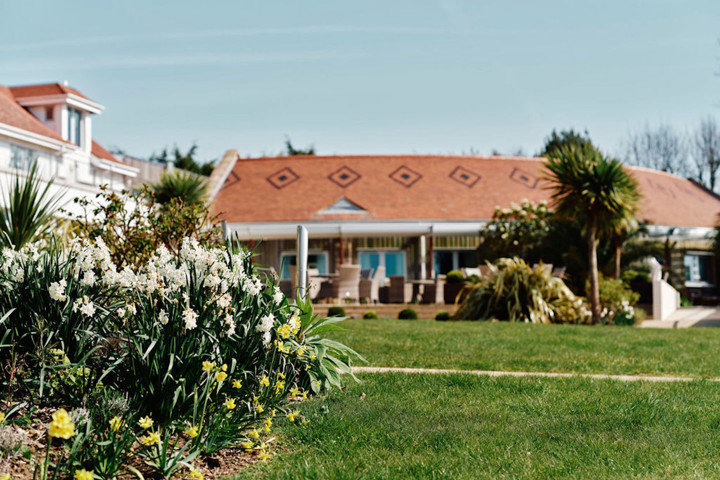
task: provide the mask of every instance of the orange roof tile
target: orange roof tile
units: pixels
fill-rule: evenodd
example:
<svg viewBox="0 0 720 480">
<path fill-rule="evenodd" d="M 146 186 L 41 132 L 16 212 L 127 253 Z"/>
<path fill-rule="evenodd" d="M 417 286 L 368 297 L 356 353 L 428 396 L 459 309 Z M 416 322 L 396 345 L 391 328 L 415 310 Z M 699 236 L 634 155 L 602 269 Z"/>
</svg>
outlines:
<svg viewBox="0 0 720 480">
<path fill-rule="evenodd" d="M 356 221 L 371 220 L 486 220 L 491 218 L 495 208 L 526 199 L 537 202 L 551 198 L 543 179 L 543 158 L 487 156 L 393 155 L 358 155 L 354 156 L 301 156 L 239 159 L 213 201 L 213 209 L 229 222 L 288 222 L 346 218 Z M 659 225 L 713 227 L 720 209 L 720 198 L 689 180 L 650 169 L 627 167 L 637 180 L 643 197 L 639 216 L 650 223 Z M 366 210 L 365 215 L 324 215 L 320 213 L 343 197 Z"/>
<path fill-rule="evenodd" d="M 67 94 L 74 94 L 90 101 L 90 99 L 77 90 L 59 83 L 47 83 L 49 84 L 28 85 L 8 87 L 16 98 L 21 98 Z"/>
<path fill-rule="evenodd" d="M 111 153 L 94 140 L 93 139 L 92 144 L 91 152 L 95 157 L 108 160 L 115 163 L 127 165 L 119 160 Z"/>
<path fill-rule="evenodd" d="M 17 103 L 12 93 L 8 87 L 0 86 L 0 123 L 4 124 L 57 140 L 64 141 L 61 136 L 57 134 Z"/>
</svg>

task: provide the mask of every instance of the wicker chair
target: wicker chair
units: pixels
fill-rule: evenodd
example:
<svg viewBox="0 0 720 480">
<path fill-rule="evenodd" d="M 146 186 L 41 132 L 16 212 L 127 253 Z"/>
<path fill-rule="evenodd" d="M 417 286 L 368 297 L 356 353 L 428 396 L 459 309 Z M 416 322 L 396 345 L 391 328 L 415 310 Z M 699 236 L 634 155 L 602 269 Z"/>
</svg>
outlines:
<svg viewBox="0 0 720 480">
<path fill-rule="evenodd" d="M 338 302 L 348 299 L 359 301 L 360 297 L 359 286 L 361 265 L 345 264 L 339 266 L 339 276 L 333 280 L 333 297 L 338 299 Z"/>
<path fill-rule="evenodd" d="M 372 278 L 366 279 L 361 279 L 359 285 L 359 290 L 360 299 L 366 299 L 370 304 L 379 303 L 379 292 L 380 282 L 384 279 L 385 273 L 385 266 L 380 266 L 376 268 Z"/>
</svg>

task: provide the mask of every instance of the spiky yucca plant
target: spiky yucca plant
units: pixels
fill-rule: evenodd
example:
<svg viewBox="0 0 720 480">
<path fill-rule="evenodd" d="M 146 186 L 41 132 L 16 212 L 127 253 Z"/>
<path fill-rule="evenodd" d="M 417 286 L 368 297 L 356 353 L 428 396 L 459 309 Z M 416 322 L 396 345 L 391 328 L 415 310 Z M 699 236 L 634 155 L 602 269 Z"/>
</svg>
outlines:
<svg viewBox="0 0 720 480">
<path fill-rule="evenodd" d="M 490 265 L 490 274 L 484 277 L 476 284 L 470 285 L 463 294 L 463 299 L 455 315 L 455 319 L 484 320 L 492 319 L 538 323 L 576 323 L 585 321 L 586 314 L 582 299 L 576 297 L 560 278 L 554 278 L 545 265 L 540 264 L 532 268 L 523 260 L 518 258 L 503 258 Z"/>
<path fill-rule="evenodd" d="M 64 191 L 59 191 L 54 194 L 49 193 L 54 180 L 49 180 L 44 186 L 38 170 L 37 161 L 34 161 L 25 174 L 17 174 L 7 189 L 2 189 L 4 205 L 0 205 L 0 247 L 6 247 L 18 250 L 35 239 L 47 233 L 53 224 L 54 215 L 60 206 Z"/>
</svg>

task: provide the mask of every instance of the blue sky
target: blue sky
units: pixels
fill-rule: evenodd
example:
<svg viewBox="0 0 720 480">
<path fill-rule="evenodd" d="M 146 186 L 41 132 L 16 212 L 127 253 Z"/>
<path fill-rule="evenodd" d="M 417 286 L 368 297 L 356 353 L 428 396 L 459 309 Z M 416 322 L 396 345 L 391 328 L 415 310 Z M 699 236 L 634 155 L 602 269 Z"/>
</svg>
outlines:
<svg viewBox="0 0 720 480">
<path fill-rule="evenodd" d="M 629 131 L 647 124 L 670 123 L 681 129 L 691 129 L 703 116 L 720 114 L 720 2 L 716 0 L 494 1 L 427 0 L 342 2 L 336 1 L 228 1 L 224 2 L 170 1 L 74 2 L 0 0 L 0 84 L 13 85 L 65 80 L 107 108 L 94 124 L 96 138 L 106 146 L 118 146 L 141 157 L 177 142 L 183 149 L 197 141 L 202 159 L 218 158 L 228 148 L 236 148 L 244 155 L 279 153 L 287 134 L 298 147 L 313 143 L 320 154 L 347 153 L 450 153 L 524 150 L 535 154 L 552 128 L 584 128 L 605 151 L 618 152 Z"/>
</svg>

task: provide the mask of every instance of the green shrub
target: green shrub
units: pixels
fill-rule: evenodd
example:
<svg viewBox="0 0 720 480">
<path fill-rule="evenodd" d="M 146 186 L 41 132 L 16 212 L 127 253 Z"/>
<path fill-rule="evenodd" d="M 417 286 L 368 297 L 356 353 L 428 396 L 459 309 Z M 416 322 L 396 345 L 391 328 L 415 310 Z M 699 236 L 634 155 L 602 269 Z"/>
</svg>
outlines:
<svg viewBox="0 0 720 480">
<path fill-rule="evenodd" d="M 465 279 L 465 281 L 475 284 L 480 282 L 481 278 L 479 275 L 473 274 L 472 274 Z"/>
<path fill-rule="evenodd" d="M 639 294 L 631 290 L 629 286 L 621 279 L 608 278 L 600 276 L 599 283 L 600 297 L 601 319 L 601 323 L 620 325 L 633 325 L 636 321 L 634 305 L 640 298 Z"/>
<path fill-rule="evenodd" d="M 449 312 L 445 311 L 441 311 L 436 314 L 435 319 L 437 321 L 445 321 L 450 320 L 451 316 Z"/>
<path fill-rule="evenodd" d="M 462 283 L 464 280 L 464 276 L 462 272 L 458 270 L 450 270 L 446 275 L 446 283 Z"/>
<path fill-rule="evenodd" d="M 377 319 L 379 318 L 377 313 L 375 311 L 371 310 L 367 311 L 363 314 L 363 319 Z"/>
<path fill-rule="evenodd" d="M 454 317 L 458 319 L 466 319 L 485 320 L 492 319 L 538 323 L 576 323 L 586 321 L 589 313 L 584 306 L 582 299 L 576 297 L 561 279 L 553 277 L 541 264 L 532 269 L 524 260 L 516 258 L 499 260 L 490 266 L 490 274 L 484 277 L 478 284 L 470 285 L 465 294 Z"/>
<path fill-rule="evenodd" d="M 624 282 L 629 283 L 633 281 L 636 281 L 648 283 L 652 281 L 651 280 L 649 273 L 644 271 L 640 271 L 632 269 L 629 269 L 622 272 L 621 278 Z"/>
<path fill-rule="evenodd" d="M 401 310 L 398 315 L 398 319 L 403 320 L 414 320 L 418 318 L 417 312 L 413 309 L 409 308 L 404 308 L 406 309 Z"/>
<path fill-rule="evenodd" d="M 156 201 L 152 192 L 146 188 L 136 192 L 128 192 L 124 191 L 119 194 L 101 187 L 102 191 L 93 201 L 77 197 L 74 201 L 83 210 L 82 214 L 74 216 L 74 233 L 78 238 L 94 242 L 99 236 L 108 248 L 112 262 L 119 268 L 129 265 L 141 266 L 146 264 L 162 245 L 175 255 L 179 252 L 184 238 L 193 238 L 203 245 L 216 247 L 222 245 L 222 232 L 209 212 L 209 207 L 201 202 L 187 202 L 177 197 L 168 199 L 166 204 Z M 133 208 L 134 204 L 143 208 Z"/>
<path fill-rule="evenodd" d="M 345 317 L 346 313 L 344 308 L 340 306 L 330 306 L 328 310 L 328 317 Z"/>
</svg>

